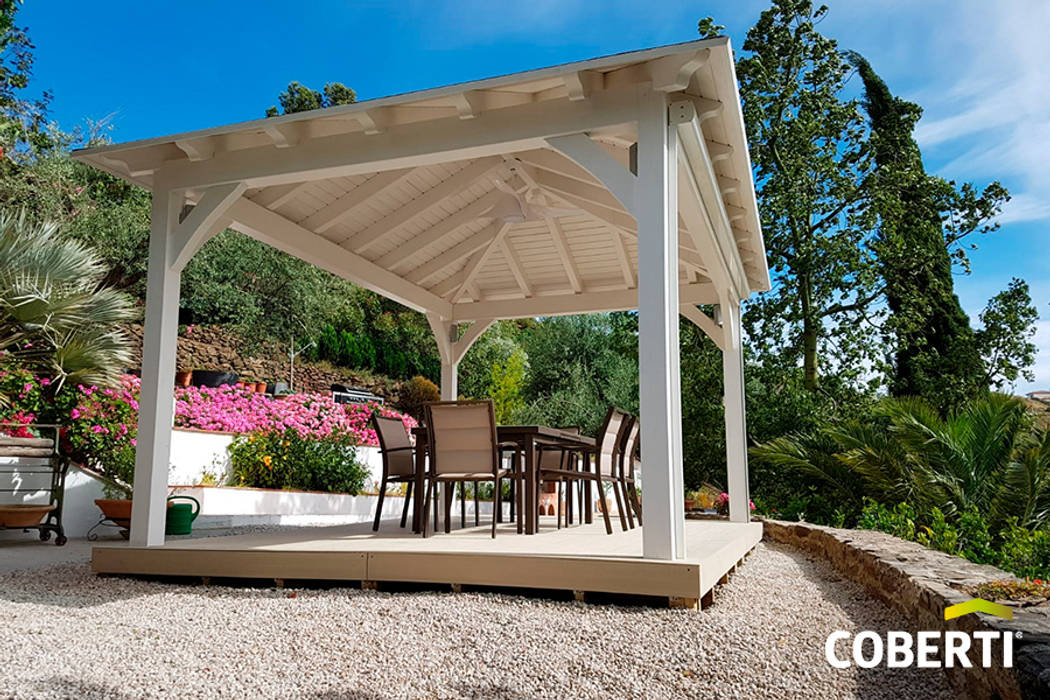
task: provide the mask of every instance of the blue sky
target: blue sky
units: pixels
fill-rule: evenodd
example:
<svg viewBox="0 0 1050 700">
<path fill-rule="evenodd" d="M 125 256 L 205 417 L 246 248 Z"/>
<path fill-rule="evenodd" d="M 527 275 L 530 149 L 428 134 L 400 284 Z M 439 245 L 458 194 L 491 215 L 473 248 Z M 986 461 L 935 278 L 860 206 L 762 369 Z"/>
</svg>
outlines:
<svg viewBox="0 0 1050 700">
<path fill-rule="evenodd" d="M 694 38 L 697 19 L 709 14 L 726 27 L 737 48 L 766 3 L 753 1 L 691 2 L 624 0 L 534 0 L 530 3 L 308 0 L 295 3 L 256 0 L 252 2 L 111 0 L 96 4 L 63 0 L 27 0 L 20 17 L 37 46 L 36 85 L 55 92 L 53 116 L 66 129 L 90 119 L 107 121 L 117 142 L 257 118 L 291 79 L 319 88 L 326 81 L 344 81 L 364 99 Z M 964 307 L 974 318 L 988 299 L 1016 276 L 1028 280 L 1041 317 L 1036 339 L 1040 349 L 1035 383 L 1019 382 L 1017 392 L 1050 386 L 1050 175 L 1050 4 L 1044 0 L 1001 0 L 993 5 L 975 0 L 830 0 L 831 11 L 821 29 L 845 47 L 863 52 L 896 92 L 926 109 L 917 134 L 929 169 L 947 177 L 980 185 L 999 178 L 1015 196 L 1004 212 L 1001 231 L 979 242 L 972 256 L 974 275 L 956 279 Z"/>
</svg>

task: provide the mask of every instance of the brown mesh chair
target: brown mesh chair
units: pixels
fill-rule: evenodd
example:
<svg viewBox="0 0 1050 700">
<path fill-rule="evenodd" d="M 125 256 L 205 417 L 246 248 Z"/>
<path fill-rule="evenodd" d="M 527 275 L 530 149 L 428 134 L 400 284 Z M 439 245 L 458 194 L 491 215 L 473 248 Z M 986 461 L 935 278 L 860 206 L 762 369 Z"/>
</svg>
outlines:
<svg viewBox="0 0 1050 700">
<path fill-rule="evenodd" d="M 590 481 L 596 483 L 603 517 L 607 534 L 612 534 L 612 528 L 603 488 L 605 483 L 611 483 L 617 500 L 622 529 L 628 529 L 623 506 L 621 502 L 619 456 L 623 441 L 623 422 L 629 414 L 612 406 L 608 412 L 598 436 L 598 440 L 593 452 L 595 467 L 593 471 L 576 470 L 564 468 L 537 469 L 540 482 L 567 480 L 579 482 Z"/>
<path fill-rule="evenodd" d="M 578 450 L 572 446 L 543 444 L 539 446 L 537 452 L 537 468 L 540 475 L 545 469 L 550 473 L 576 472 L 578 462 Z M 546 483 L 554 482 L 558 485 L 556 490 L 557 512 L 557 528 L 561 528 L 563 515 L 562 502 L 562 492 L 565 485 L 572 482 L 569 477 L 563 476 L 546 481 Z M 567 527 L 571 522 L 572 512 L 571 496 L 566 494 L 565 522 Z M 567 433 L 580 434 L 581 430 L 579 426 L 565 426 L 557 429 Z M 541 488 L 544 482 L 542 478 L 539 484 Z"/>
<path fill-rule="evenodd" d="M 382 460 L 382 475 L 373 527 L 373 531 L 378 531 L 382 513 L 382 507 L 388 483 L 407 483 L 400 526 L 405 527 L 410 502 L 416 475 L 414 451 L 410 436 L 401 419 L 384 417 L 375 412 L 371 415 L 371 422 L 378 438 Z"/>
<path fill-rule="evenodd" d="M 503 479 L 517 479 L 517 471 L 501 468 L 501 446 L 497 437 L 493 402 L 489 400 L 473 401 L 446 401 L 425 403 L 425 411 L 430 462 L 429 477 L 424 501 L 423 536 L 427 537 L 427 523 L 431 498 L 436 484 L 475 483 L 492 480 L 494 486 L 494 508 L 492 524 L 492 538 L 496 537 L 497 515 L 501 509 L 501 494 Z M 450 532 L 451 498 L 445 504 L 445 531 Z M 516 488 L 516 494 L 520 501 L 521 488 Z"/>
<path fill-rule="evenodd" d="M 620 486 L 623 493 L 623 498 L 627 511 L 628 524 L 633 530 L 635 514 L 641 526 L 641 510 L 635 480 L 635 457 L 639 441 L 640 427 L 640 419 L 630 414 L 625 421 L 621 433 L 623 437 L 619 459 Z"/>
</svg>

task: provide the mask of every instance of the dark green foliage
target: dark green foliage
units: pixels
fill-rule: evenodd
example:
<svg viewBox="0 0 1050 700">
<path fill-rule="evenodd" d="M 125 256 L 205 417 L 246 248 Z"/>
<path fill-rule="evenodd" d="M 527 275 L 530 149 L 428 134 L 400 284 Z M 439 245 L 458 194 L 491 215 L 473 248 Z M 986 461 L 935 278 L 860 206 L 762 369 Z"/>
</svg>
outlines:
<svg viewBox="0 0 1050 700">
<path fill-rule="evenodd" d="M 988 389 L 977 341 L 953 289 L 952 252 L 963 262 L 966 254 L 957 243 L 974 231 L 990 232 L 999 226 L 990 222 L 1008 196 L 998 183 L 991 184 L 979 197 L 968 187 L 957 191 L 954 184 L 926 173 L 912 132 L 922 112 L 918 105 L 895 97 L 865 59 L 854 52 L 848 58 L 863 79 L 866 97 L 864 105 L 871 122 L 870 146 L 876 166 L 870 189 L 873 213 L 878 224 L 878 262 L 891 315 L 886 328 L 894 354 L 889 385 L 894 396 L 923 396 L 946 411 Z M 944 221 L 956 222 L 955 230 L 945 230 Z"/>
<path fill-rule="evenodd" d="M 1034 363 L 1037 347 L 1030 341 L 1034 334 L 1038 313 L 1031 300 L 1028 283 L 1014 277 L 1006 289 L 992 298 L 979 317 L 983 327 L 976 332 L 976 344 L 985 362 L 984 384 L 999 389 L 1023 376 L 1028 381 L 1034 381 L 1034 374 L 1030 368 Z"/>
<path fill-rule="evenodd" d="M 352 103 L 356 102 L 356 92 L 341 83 L 326 83 L 322 92 L 311 89 L 293 80 L 288 86 L 277 98 L 281 107 L 280 113 L 275 105 L 270 107 L 266 110 L 266 117 L 273 117 L 279 114 L 290 114 Z"/>
<path fill-rule="evenodd" d="M 360 492 L 368 476 L 368 469 L 358 462 L 352 438 L 348 435 L 333 434 L 328 436 L 304 438 L 293 428 L 282 431 L 259 432 L 236 437 L 229 447 L 232 470 L 231 476 L 235 485 L 259 488 L 284 489 L 354 494 Z"/>
<path fill-rule="evenodd" d="M 773 290 L 749 303 L 744 319 L 750 343 L 763 365 L 804 366 L 803 383 L 811 392 L 821 387 L 822 375 L 832 371 L 848 384 L 864 382 L 863 365 L 879 360 L 877 331 L 867 319 L 869 305 L 879 296 L 870 229 L 865 220 L 866 184 L 871 165 L 865 139 L 866 129 L 856 101 L 842 97 L 850 67 L 842 60 L 835 41 L 820 34 L 816 27 L 827 11 L 806 0 L 775 0 L 748 33 L 737 69 L 769 265 L 777 282 Z"/>
</svg>

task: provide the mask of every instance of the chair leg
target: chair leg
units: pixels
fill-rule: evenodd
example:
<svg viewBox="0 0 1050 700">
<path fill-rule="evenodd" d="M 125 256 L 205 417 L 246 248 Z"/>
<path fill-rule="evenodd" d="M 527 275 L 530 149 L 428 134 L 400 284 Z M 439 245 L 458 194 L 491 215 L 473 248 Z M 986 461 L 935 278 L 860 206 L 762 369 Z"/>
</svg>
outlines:
<svg viewBox="0 0 1050 700">
<path fill-rule="evenodd" d="M 631 497 L 632 504 L 638 521 L 639 526 L 643 526 L 642 515 L 642 507 L 636 486 L 633 483 L 628 486 Z"/>
<path fill-rule="evenodd" d="M 561 495 L 564 485 L 564 479 L 559 479 L 557 483 L 555 494 L 557 503 L 556 509 L 557 521 L 557 529 L 561 529 L 562 514 Z"/>
<path fill-rule="evenodd" d="M 373 531 L 378 531 L 380 522 L 382 515 L 382 510 L 387 484 L 387 477 L 384 473 L 379 490 L 375 516 L 373 524 Z"/>
<path fill-rule="evenodd" d="M 444 497 L 444 529 L 446 534 L 451 533 L 451 523 L 452 503 L 455 490 L 455 483 L 451 482 L 445 490 Z"/>
<path fill-rule="evenodd" d="M 475 527 L 479 526 L 480 522 L 479 517 L 479 496 L 478 492 L 479 482 L 473 482 L 473 489 L 474 511 L 474 521 Z"/>
<path fill-rule="evenodd" d="M 492 528 L 491 537 L 495 540 L 498 520 L 497 516 L 501 511 L 501 493 L 502 479 L 496 479 L 494 489 L 494 511 L 492 519 Z"/>
<path fill-rule="evenodd" d="M 615 495 L 618 508 L 619 517 L 623 531 L 627 531 L 628 529 L 624 506 L 622 502 L 621 494 L 618 482 L 614 480 L 611 483 L 613 491 Z"/>
<path fill-rule="evenodd" d="M 629 528 L 634 529 L 635 527 L 633 511 L 633 505 L 630 500 L 627 490 L 627 486 L 626 481 L 620 481 L 618 484 L 622 493 Z"/>
<path fill-rule="evenodd" d="M 409 505 L 412 499 L 412 494 L 414 485 L 413 481 L 408 481 L 407 483 L 402 514 L 400 524 L 400 528 L 406 528 L 407 517 L 409 509 Z"/>
<path fill-rule="evenodd" d="M 606 500 L 602 484 L 600 480 L 594 480 L 594 484 L 597 486 L 598 498 L 604 521 L 606 533 L 610 535 L 613 534 L 608 508 L 608 504 Z"/>
<path fill-rule="evenodd" d="M 460 482 L 460 501 L 461 529 L 465 529 L 466 507 L 466 482 Z"/>
<path fill-rule="evenodd" d="M 519 459 L 519 468 L 514 477 L 512 483 L 516 485 L 513 492 L 514 493 L 519 515 L 516 522 L 517 530 L 518 534 L 524 534 L 524 523 L 525 519 L 522 515 L 524 511 L 524 506 L 523 502 L 524 496 L 524 476 L 523 461 L 518 458 L 518 452 L 515 459 Z M 512 501 L 512 507 L 515 501 Z"/>
<path fill-rule="evenodd" d="M 429 517 L 429 511 L 432 492 L 434 484 L 434 480 L 428 480 L 423 503 L 422 528 L 422 534 L 423 538 L 428 537 L 428 531 L 427 529 Z M 435 520 L 435 530 L 436 528 L 436 518 Z"/>
</svg>

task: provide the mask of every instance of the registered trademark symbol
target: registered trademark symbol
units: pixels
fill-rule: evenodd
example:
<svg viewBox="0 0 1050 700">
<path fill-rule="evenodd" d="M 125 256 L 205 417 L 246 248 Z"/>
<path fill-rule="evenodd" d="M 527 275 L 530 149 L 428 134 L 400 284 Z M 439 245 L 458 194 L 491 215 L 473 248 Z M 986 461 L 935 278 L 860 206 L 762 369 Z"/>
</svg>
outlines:
<svg viewBox="0 0 1050 700">
<path fill-rule="evenodd" d="M 1021 631 L 1015 631 L 1014 635 L 1016 639 L 1021 639 L 1023 636 L 1023 632 Z"/>
</svg>

